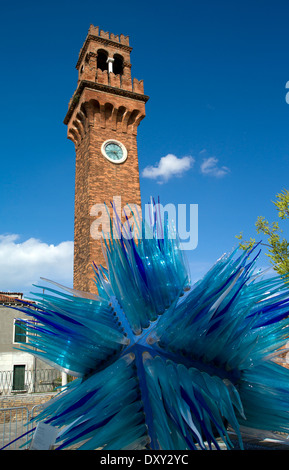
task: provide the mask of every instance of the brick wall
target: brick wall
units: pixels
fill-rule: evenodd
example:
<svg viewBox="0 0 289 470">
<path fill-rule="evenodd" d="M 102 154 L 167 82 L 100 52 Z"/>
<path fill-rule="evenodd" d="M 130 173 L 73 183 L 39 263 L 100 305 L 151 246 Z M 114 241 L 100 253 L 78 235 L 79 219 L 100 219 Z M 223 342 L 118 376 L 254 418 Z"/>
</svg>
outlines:
<svg viewBox="0 0 289 470">
<path fill-rule="evenodd" d="M 56 393 L 48 393 L 46 394 L 29 394 L 31 395 L 23 394 L 16 394 L 12 396 L 7 396 L 0 398 L 0 409 L 5 408 L 3 409 L 18 407 L 27 407 L 30 414 L 33 407 L 37 405 L 43 404 L 52 399 L 53 399 Z M 16 418 L 20 419 L 19 411 L 15 410 L 10 413 L 0 413 L 0 423 L 4 422 L 5 419 L 6 423 L 8 419 L 15 420 Z M 36 410 L 34 416 L 35 416 L 37 412 Z"/>
<path fill-rule="evenodd" d="M 124 107 L 125 100 L 117 97 L 110 100 L 111 108 L 94 99 L 81 103 L 86 111 L 86 119 L 81 121 L 85 123 L 81 137 L 76 144 L 75 206 L 74 261 L 74 288 L 81 290 L 95 292 L 94 284 L 92 280 L 93 272 L 91 266 L 92 260 L 97 264 L 105 264 L 100 240 L 96 240 L 91 237 L 90 231 L 94 218 L 90 215 L 92 206 L 105 203 L 109 207 L 115 196 L 121 196 L 121 202 L 122 208 L 127 204 L 141 204 L 136 133 L 135 129 L 137 113 L 132 114 L 136 109 Z M 115 164 L 107 160 L 101 153 L 101 144 L 108 139 L 115 139 L 124 144 L 128 152 L 127 160 L 120 164 Z M 86 93 L 82 100 L 88 100 L 91 93 Z M 125 108 L 124 112 L 118 111 L 120 107 Z M 109 227 L 103 227 L 105 232 Z"/>
</svg>

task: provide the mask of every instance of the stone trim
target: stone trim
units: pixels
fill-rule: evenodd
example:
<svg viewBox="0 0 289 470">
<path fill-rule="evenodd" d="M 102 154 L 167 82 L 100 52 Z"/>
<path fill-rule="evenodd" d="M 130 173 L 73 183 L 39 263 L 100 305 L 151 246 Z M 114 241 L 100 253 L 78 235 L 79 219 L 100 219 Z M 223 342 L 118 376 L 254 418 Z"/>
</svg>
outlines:
<svg viewBox="0 0 289 470">
<path fill-rule="evenodd" d="M 88 88 L 106 93 L 114 94 L 125 97 L 135 100 L 139 101 L 143 101 L 145 103 L 149 100 L 149 96 L 133 92 L 124 89 L 112 87 L 108 85 L 100 84 L 96 82 L 92 82 L 84 80 L 82 80 L 79 85 L 72 98 L 78 97 L 78 99 L 72 99 L 67 113 L 64 119 L 64 124 L 68 124 L 75 108 L 76 108 L 82 93 L 85 88 Z"/>
</svg>

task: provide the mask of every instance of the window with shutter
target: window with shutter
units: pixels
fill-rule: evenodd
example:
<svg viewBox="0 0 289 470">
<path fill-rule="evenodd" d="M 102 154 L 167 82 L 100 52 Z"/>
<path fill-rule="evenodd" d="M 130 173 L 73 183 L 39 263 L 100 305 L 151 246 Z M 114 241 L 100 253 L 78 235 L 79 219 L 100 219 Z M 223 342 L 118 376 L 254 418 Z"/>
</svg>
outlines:
<svg viewBox="0 0 289 470">
<path fill-rule="evenodd" d="M 24 321 L 16 320 L 15 319 L 14 328 L 14 342 L 17 343 L 26 343 L 26 326 Z"/>
</svg>

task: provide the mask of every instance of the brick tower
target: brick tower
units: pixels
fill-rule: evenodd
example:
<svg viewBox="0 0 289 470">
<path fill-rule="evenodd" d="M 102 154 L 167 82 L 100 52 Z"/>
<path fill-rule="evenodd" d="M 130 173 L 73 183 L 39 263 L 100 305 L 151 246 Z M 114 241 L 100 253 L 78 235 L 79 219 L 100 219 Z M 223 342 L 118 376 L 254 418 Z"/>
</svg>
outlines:
<svg viewBox="0 0 289 470">
<path fill-rule="evenodd" d="M 137 147 L 137 129 L 140 122 L 145 116 L 145 104 L 148 99 L 143 90 L 143 81 L 131 78 L 131 71 L 129 37 L 122 35 L 118 36 L 101 30 L 91 25 L 77 62 L 78 78 L 77 88 L 70 102 L 64 122 L 68 127 L 68 138 L 74 142 L 76 154 L 74 235 L 74 289 L 96 292 L 93 277 L 92 262 L 104 264 L 100 238 L 96 240 L 91 235 L 91 226 L 97 215 L 92 208 L 97 204 L 107 203 L 108 208 L 115 197 L 121 196 L 121 206 L 128 204 L 141 204 Z"/>
</svg>

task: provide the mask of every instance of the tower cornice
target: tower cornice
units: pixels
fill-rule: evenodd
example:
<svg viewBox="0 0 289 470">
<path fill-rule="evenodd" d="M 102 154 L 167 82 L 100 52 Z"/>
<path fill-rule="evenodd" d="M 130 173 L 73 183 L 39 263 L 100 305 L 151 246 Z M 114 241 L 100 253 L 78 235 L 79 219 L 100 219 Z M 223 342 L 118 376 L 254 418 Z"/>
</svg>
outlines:
<svg viewBox="0 0 289 470">
<path fill-rule="evenodd" d="M 81 95 L 84 89 L 87 88 L 98 91 L 128 98 L 146 103 L 149 98 L 149 96 L 131 91 L 120 88 L 112 87 L 108 85 L 89 81 L 85 80 L 81 80 L 70 102 L 69 108 L 63 122 L 67 125 L 69 122 L 74 110 L 79 102 Z"/>
</svg>

